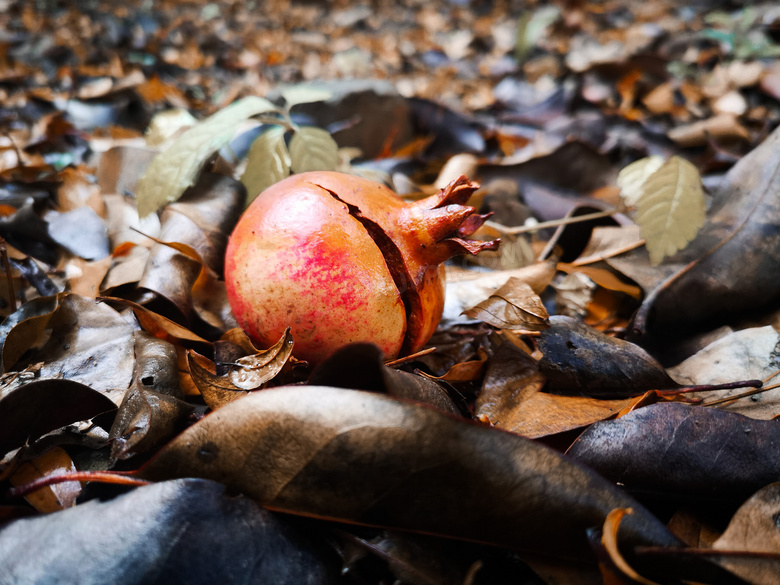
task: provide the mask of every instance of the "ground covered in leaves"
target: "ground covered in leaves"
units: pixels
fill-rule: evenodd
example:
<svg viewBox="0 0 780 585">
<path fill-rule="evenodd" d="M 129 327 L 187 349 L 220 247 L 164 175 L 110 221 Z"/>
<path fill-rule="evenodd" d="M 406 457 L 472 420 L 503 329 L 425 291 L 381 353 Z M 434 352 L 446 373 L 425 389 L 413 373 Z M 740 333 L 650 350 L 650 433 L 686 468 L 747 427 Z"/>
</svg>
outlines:
<svg viewBox="0 0 780 585">
<path fill-rule="evenodd" d="M 775 583 L 780 569 L 778 425 L 780 349 L 780 12 L 773 3 L 629 1 L 510 2 L 69 2 L 0 0 L 0 368 L 0 583 L 138 583 L 213 582 L 456 585 L 519 583 Z M 501 237 L 500 249 L 448 261 L 445 315 L 425 351 L 389 363 L 371 343 L 351 344 L 314 368 L 296 356 L 294 330 L 261 347 L 236 326 L 223 281 L 226 242 L 245 205 L 260 189 L 289 174 L 317 168 L 346 171 L 385 183 L 411 202 L 435 193 L 463 174 L 481 184 L 468 203 L 491 217 L 473 235 L 485 241 Z M 86 484 L 71 480 L 32 491 L 35 481 L 64 472 L 109 472 Z M 661 227 L 643 219 L 650 198 L 657 197 Z"/>
</svg>

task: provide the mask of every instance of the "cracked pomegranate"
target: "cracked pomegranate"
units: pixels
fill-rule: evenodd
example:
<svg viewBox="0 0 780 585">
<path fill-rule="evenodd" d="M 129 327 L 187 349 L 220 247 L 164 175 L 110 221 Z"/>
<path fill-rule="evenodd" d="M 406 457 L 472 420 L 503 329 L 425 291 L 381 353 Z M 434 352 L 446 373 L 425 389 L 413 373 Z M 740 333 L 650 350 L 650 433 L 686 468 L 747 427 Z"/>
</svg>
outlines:
<svg viewBox="0 0 780 585">
<path fill-rule="evenodd" d="M 292 327 L 296 357 L 317 364 L 348 342 L 367 341 L 378 344 L 388 358 L 417 351 L 428 341 L 438 325 L 444 305 L 444 261 L 457 254 L 497 248 L 498 241 L 484 242 L 466 239 L 487 219 L 464 204 L 478 186 L 462 176 L 437 194 L 413 203 L 406 203 L 387 187 L 359 177 L 335 172 L 309 172 L 291 176 L 262 192 L 245 211 L 230 237 L 226 253 L 225 274 L 228 297 L 238 323 L 258 345 L 267 346 L 278 340 L 287 326 Z"/>
</svg>

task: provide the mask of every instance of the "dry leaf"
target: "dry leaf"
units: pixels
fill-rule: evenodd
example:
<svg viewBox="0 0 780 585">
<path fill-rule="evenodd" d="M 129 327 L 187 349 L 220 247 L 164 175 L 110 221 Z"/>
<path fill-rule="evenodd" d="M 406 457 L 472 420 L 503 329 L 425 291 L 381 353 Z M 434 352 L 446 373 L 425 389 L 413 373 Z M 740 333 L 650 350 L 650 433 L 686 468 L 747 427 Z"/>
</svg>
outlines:
<svg viewBox="0 0 780 585">
<path fill-rule="evenodd" d="M 636 200 L 636 220 L 641 228 L 641 235 L 645 240 L 652 264 L 658 264 L 666 257 L 682 249 L 695 238 L 705 219 L 706 205 L 699 172 L 691 163 L 677 156 L 673 156 L 642 182 L 641 189 L 642 193 Z"/>
<path fill-rule="evenodd" d="M 494 292 L 485 300 L 463 313 L 469 317 L 477 319 L 501 329 L 519 329 L 531 331 L 539 331 L 549 327 L 548 315 L 539 296 L 535 293 L 529 285 L 515 277 L 511 277 L 504 285 Z"/>
</svg>

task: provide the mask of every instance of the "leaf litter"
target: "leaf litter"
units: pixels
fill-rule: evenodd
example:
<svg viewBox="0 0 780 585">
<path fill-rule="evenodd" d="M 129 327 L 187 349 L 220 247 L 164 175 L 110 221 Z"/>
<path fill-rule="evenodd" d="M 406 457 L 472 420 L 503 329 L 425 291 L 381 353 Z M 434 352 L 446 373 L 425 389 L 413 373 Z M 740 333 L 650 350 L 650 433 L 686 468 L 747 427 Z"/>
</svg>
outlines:
<svg viewBox="0 0 780 585">
<path fill-rule="evenodd" d="M 168 549 L 168 561 L 194 579 L 237 580 L 240 567 L 273 567 L 263 581 L 337 583 L 421 582 L 494 583 L 499 569 L 531 583 L 634 579 L 664 582 L 771 582 L 776 543 L 771 537 L 774 426 L 777 325 L 774 251 L 778 75 L 773 13 L 760 6 L 721 10 L 663 4 L 476 6 L 361 6 L 326 10 L 318 5 L 272 1 L 263 15 L 240 3 L 166 6 L 152 13 L 140 5 L 43 8 L 11 1 L 0 21 L 14 35 L 0 61 L 0 234 L 6 243 L 0 303 L 2 351 L 0 487 L 10 489 L 66 469 L 125 470 L 167 480 L 99 503 L 90 483 L 73 509 L 72 493 L 32 492 L 26 505 L 2 492 L 2 518 L 63 508 L 67 511 L 0 524 L 0 565 L 27 576 L 26 558 L 83 582 L 136 582 L 155 568 L 154 556 L 127 556 L 159 545 L 159 508 L 173 527 L 201 521 L 197 547 Z M 225 241 L 248 198 L 287 174 L 311 168 L 337 168 L 386 182 L 410 199 L 418 199 L 457 168 L 485 186 L 469 203 L 494 216 L 476 235 L 505 242 L 500 251 L 475 263 L 450 262 L 444 318 L 427 351 L 386 366 L 375 346 L 350 346 L 314 371 L 295 357 L 294 339 L 258 350 L 235 327 L 221 276 Z M 711 530 L 711 537 L 685 548 L 659 520 L 670 513 Z M 251 551 L 219 539 L 236 533 L 236 515 L 252 517 L 253 536 L 280 548 Z M 215 477 L 273 508 L 318 519 L 271 515 L 242 497 L 225 496 L 219 485 L 178 476 Z M 312 538 L 285 540 L 290 527 L 306 527 Z M 769 387 L 746 389 L 736 384 L 754 379 Z M 89 555 L 72 546 L 79 530 Z M 432 568 L 431 556 L 457 571 Z M 725 323 L 733 333 L 712 342 Z M 148 541 L 134 549 L 126 534 Z M 176 497 L 200 506 L 175 507 Z M 438 535 L 422 537 L 387 528 Z"/>
</svg>

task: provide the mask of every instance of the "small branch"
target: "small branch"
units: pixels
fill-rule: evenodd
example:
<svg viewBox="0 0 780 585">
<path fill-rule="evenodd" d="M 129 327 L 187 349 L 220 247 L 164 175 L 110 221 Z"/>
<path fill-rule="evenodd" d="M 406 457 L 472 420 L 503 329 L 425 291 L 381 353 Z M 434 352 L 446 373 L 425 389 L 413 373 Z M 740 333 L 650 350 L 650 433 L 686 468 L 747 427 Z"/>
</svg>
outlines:
<svg viewBox="0 0 780 585">
<path fill-rule="evenodd" d="M 10 497 L 23 497 L 43 488 L 62 483 L 73 481 L 87 482 L 92 481 L 122 485 L 142 486 L 150 483 L 149 481 L 131 477 L 120 472 L 94 472 L 83 471 L 46 476 L 17 487 L 10 488 L 6 494 Z"/>
<path fill-rule="evenodd" d="M 0 257 L 2 261 L 4 272 L 5 270 L 9 293 L 9 300 L 12 313 L 17 310 L 17 305 L 13 283 L 10 262 L 8 256 L 7 244 L 4 238 L 0 237 Z"/>
<path fill-rule="evenodd" d="M 718 384 L 690 385 L 674 390 L 662 390 L 658 392 L 664 396 L 670 396 L 688 393 L 708 391 L 727 390 L 739 388 L 749 387 L 761 389 L 760 391 L 766 390 L 766 388 L 762 388 L 763 382 L 759 380 L 755 380 L 738 381 L 726 383 Z"/>
<path fill-rule="evenodd" d="M 536 231 L 547 228 L 578 223 L 611 216 L 617 213 L 621 213 L 626 210 L 620 207 L 579 216 L 568 217 L 539 223 L 531 226 L 506 226 L 502 224 L 488 220 L 483 225 L 497 230 L 503 234 L 510 235 L 514 235 Z"/>
<path fill-rule="evenodd" d="M 702 406 L 715 406 L 728 403 L 733 402 L 739 399 L 749 397 L 764 392 L 775 389 L 780 387 L 780 384 L 770 385 L 772 386 L 758 387 L 757 389 L 745 392 L 740 394 L 722 398 L 711 402 L 702 404 Z"/>
</svg>

